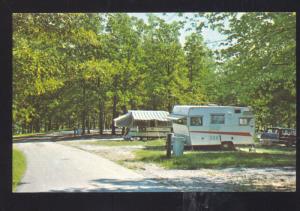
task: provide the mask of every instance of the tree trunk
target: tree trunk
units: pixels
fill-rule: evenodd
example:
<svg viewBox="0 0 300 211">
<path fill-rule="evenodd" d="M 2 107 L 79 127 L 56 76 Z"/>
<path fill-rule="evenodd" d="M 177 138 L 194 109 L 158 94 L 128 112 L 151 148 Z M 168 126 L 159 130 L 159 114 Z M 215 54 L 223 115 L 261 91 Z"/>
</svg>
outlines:
<svg viewBox="0 0 300 211">
<path fill-rule="evenodd" d="M 189 75 L 189 82 L 192 83 L 193 79 L 193 73 L 192 64 L 190 64 Z M 192 87 L 192 86 L 191 85 L 191 87 Z"/>
<path fill-rule="evenodd" d="M 90 117 L 91 116 L 87 115 L 87 119 L 86 123 L 87 127 L 87 133 L 90 134 Z"/>
<path fill-rule="evenodd" d="M 44 124 L 44 119 L 41 119 L 40 124 L 39 128 L 40 126 L 40 132 L 44 132 L 45 130 L 43 126 Z"/>
<path fill-rule="evenodd" d="M 108 128 L 107 123 L 106 115 L 104 111 L 105 111 L 105 109 L 103 106 L 103 131 L 107 129 L 105 128 Z"/>
<path fill-rule="evenodd" d="M 26 129 L 26 123 L 23 123 L 22 126 L 22 132 L 20 133 L 24 134 Z"/>
<path fill-rule="evenodd" d="M 130 99 L 130 106 L 131 110 L 136 110 L 136 104 L 134 100 Z"/>
<path fill-rule="evenodd" d="M 92 127 L 94 131 L 96 128 L 96 120 L 93 116 L 93 127 Z"/>
<path fill-rule="evenodd" d="M 82 92 L 83 96 L 82 95 L 83 99 L 82 112 L 82 135 L 86 134 L 85 133 L 86 123 L 86 101 L 85 103 L 86 99 L 86 91 L 85 82 L 83 79 L 82 83 L 83 85 L 82 89 L 83 87 L 83 94 Z"/>
<path fill-rule="evenodd" d="M 127 110 L 126 105 L 123 105 L 123 114 L 126 114 L 127 112 Z M 122 127 L 122 135 L 126 134 L 125 133 L 125 127 Z"/>
<path fill-rule="evenodd" d="M 35 119 L 33 119 L 32 123 L 33 127 L 33 131 L 36 132 L 37 130 L 37 120 Z"/>
<path fill-rule="evenodd" d="M 55 125 L 55 129 L 58 130 L 59 130 L 60 126 L 59 125 L 59 120 L 56 120 Z"/>
<path fill-rule="evenodd" d="M 51 117 L 49 117 L 48 124 L 48 131 L 52 130 L 52 122 Z"/>
<path fill-rule="evenodd" d="M 155 110 L 156 110 L 157 106 L 155 99 L 155 97 L 153 94 L 151 99 L 152 103 L 152 109 Z"/>
<path fill-rule="evenodd" d="M 99 104 L 99 131 L 100 135 L 103 135 L 103 131 L 104 119 L 103 117 L 104 111 L 103 112 L 104 107 L 103 103 L 100 99 Z"/>
<path fill-rule="evenodd" d="M 33 130 L 32 121 L 29 125 L 28 131 L 29 129 L 29 131 L 27 132 L 32 133 Z"/>
<path fill-rule="evenodd" d="M 116 109 L 117 101 L 117 97 L 118 96 L 114 95 L 113 100 L 113 105 L 112 118 L 112 122 L 111 126 L 112 130 L 112 135 L 113 135 L 117 134 L 115 132 L 114 117 L 115 119 L 117 115 Z"/>
<path fill-rule="evenodd" d="M 112 122 L 111 126 L 112 132 L 111 134 L 113 135 L 117 134 L 115 133 L 114 118 L 118 117 L 117 116 L 117 112 L 116 110 L 117 104 L 117 81 L 118 83 L 117 78 L 117 76 L 115 76 L 113 85 L 115 90 L 114 89 L 113 103 L 112 118 Z"/>
<path fill-rule="evenodd" d="M 287 126 L 288 124 L 288 128 L 291 128 L 291 119 L 290 115 L 291 117 L 290 113 L 289 111 L 287 117 L 288 115 L 287 124 L 288 122 Z"/>
<path fill-rule="evenodd" d="M 168 110 L 170 113 L 172 108 L 171 101 L 171 91 L 169 85 L 170 85 L 170 81 L 168 81 L 167 84 L 167 104 Z M 171 73 L 170 69 L 170 66 L 171 65 L 167 64 L 167 74 L 169 77 Z"/>
<path fill-rule="evenodd" d="M 171 114 L 172 111 L 172 108 L 171 101 L 170 97 L 168 97 L 168 110 Z"/>
<path fill-rule="evenodd" d="M 35 119 L 35 121 L 34 128 L 35 132 L 40 132 L 40 120 L 39 119 Z"/>
<path fill-rule="evenodd" d="M 43 122 L 44 128 L 44 132 L 47 132 L 47 122 L 45 118 Z"/>
</svg>

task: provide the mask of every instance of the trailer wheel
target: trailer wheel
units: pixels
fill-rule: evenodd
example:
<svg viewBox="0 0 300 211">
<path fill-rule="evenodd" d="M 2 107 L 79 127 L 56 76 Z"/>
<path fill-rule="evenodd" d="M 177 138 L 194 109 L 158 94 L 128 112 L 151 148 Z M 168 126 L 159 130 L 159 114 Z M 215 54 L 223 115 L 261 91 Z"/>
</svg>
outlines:
<svg viewBox="0 0 300 211">
<path fill-rule="evenodd" d="M 233 142 L 229 141 L 224 141 L 226 142 L 222 142 L 222 149 L 225 150 L 235 150 L 235 146 L 234 146 Z"/>
<path fill-rule="evenodd" d="M 293 145 L 293 141 L 288 141 L 285 145 L 288 147 L 292 147 Z"/>
</svg>

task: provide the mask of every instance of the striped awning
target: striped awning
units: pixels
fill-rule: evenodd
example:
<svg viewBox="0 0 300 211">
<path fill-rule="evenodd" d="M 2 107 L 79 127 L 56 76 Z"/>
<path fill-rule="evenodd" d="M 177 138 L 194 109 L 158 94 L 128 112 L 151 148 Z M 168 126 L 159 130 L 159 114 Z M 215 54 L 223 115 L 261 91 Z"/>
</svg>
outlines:
<svg viewBox="0 0 300 211">
<path fill-rule="evenodd" d="M 134 120 L 149 120 L 166 121 L 170 121 L 167 118 L 167 117 L 169 114 L 170 113 L 165 111 L 161 111 L 143 110 L 132 110 L 130 111 Z"/>
<path fill-rule="evenodd" d="M 120 127 L 125 127 L 131 124 L 132 124 L 133 121 L 149 121 L 153 120 L 166 122 L 171 121 L 167 118 L 170 112 L 162 111 L 143 110 L 129 110 L 128 113 L 118 117 L 114 119 L 115 126 Z"/>
</svg>

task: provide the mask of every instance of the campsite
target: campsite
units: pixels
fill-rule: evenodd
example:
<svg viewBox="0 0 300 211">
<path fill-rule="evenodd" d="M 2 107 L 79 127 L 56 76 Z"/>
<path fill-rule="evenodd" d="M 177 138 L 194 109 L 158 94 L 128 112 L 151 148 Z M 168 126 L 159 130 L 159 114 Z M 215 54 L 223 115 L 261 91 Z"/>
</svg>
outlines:
<svg viewBox="0 0 300 211">
<path fill-rule="evenodd" d="M 211 12 L 193 13 L 13 13 L 13 87 L 12 100 L 13 192 L 190 192 L 253 192 L 257 191 L 292 192 L 296 190 L 296 32 L 296 12 L 258 12 L 226 13 Z"/>
<path fill-rule="evenodd" d="M 211 192 L 254 191 L 294 191 L 295 173 L 293 170 L 295 166 L 295 148 L 271 148 L 257 147 L 256 153 L 249 153 L 247 148 L 243 148 L 240 152 L 212 150 L 208 151 L 186 151 L 183 157 L 173 157 L 170 159 L 166 159 L 165 140 L 157 140 L 141 142 L 135 141 L 112 141 L 90 140 L 92 141 L 71 142 L 67 141 L 62 143 L 71 146 L 100 155 L 149 177 L 159 179 L 167 185 L 174 185 L 180 188 L 180 191 L 206 191 Z"/>
</svg>

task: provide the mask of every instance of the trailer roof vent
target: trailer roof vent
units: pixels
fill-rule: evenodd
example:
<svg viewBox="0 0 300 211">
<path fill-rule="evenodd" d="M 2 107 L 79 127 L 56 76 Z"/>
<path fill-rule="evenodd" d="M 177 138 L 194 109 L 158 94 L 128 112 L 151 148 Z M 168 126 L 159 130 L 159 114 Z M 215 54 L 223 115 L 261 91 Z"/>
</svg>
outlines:
<svg viewBox="0 0 300 211">
<path fill-rule="evenodd" d="M 241 113 L 241 109 L 235 109 L 234 112 L 237 113 Z"/>
</svg>

